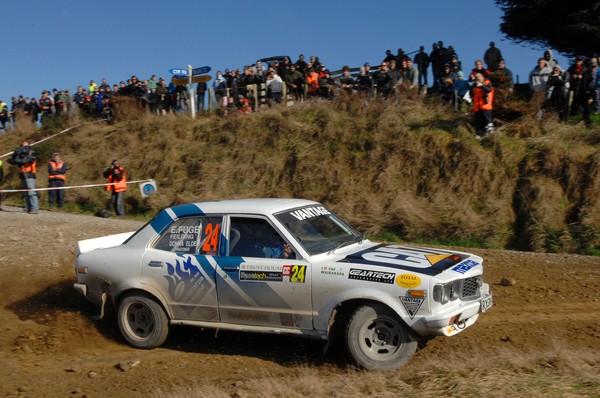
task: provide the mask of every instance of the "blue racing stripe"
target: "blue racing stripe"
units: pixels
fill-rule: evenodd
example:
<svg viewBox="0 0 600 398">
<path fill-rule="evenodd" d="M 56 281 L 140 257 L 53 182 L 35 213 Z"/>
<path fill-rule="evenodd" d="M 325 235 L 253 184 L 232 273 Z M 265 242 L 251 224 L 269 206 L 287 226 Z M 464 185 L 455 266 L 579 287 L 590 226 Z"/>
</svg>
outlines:
<svg viewBox="0 0 600 398">
<path fill-rule="evenodd" d="M 171 223 L 173 219 L 172 218 L 169 214 L 166 209 L 160 212 L 150 223 L 151 227 L 153 228 L 156 233 L 161 233 L 164 229 L 165 227 Z"/>
</svg>

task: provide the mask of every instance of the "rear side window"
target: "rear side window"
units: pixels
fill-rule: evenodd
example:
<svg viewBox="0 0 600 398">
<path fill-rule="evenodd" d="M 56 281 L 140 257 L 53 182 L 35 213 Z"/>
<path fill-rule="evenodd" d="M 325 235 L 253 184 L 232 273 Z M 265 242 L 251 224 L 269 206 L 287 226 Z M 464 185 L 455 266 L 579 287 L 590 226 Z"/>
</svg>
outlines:
<svg viewBox="0 0 600 398">
<path fill-rule="evenodd" d="M 153 246 L 155 249 L 172 252 L 191 254 L 216 255 L 218 251 L 222 221 L 222 217 L 209 217 L 204 216 L 198 217 L 181 218 L 175 221 L 167 228 Z"/>
</svg>

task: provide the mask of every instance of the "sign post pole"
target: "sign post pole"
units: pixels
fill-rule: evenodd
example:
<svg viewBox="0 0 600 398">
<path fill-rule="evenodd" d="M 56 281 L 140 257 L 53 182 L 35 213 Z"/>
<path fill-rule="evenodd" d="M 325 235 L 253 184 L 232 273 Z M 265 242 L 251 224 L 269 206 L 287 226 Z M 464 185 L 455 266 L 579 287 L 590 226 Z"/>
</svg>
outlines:
<svg viewBox="0 0 600 398">
<path fill-rule="evenodd" d="M 189 100 L 191 115 L 192 118 L 195 118 L 196 113 L 195 106 L 195 96 L 192 79 L 192 66 L 188 64 L 188 76 L 189 92 L 190 100 Z"/>
</svg>

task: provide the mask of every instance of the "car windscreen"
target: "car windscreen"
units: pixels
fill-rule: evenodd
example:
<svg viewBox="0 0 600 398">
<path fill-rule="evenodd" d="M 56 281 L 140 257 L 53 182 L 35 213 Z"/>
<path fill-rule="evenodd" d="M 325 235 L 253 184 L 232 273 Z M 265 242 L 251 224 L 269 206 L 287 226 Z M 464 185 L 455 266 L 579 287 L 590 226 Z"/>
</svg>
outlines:
<svg viewBox="0 0 600 398">
<path fill-rule="evenodd" d="M 355 231 L 336 215 L 330 212 L 324 206 L 308 206 L 289 210 L 275 214 L 275 216 L 284 226 L 298 242 L 310 255 L 314 255 L 331 251 L 337 248 L 351 244 L 362 240 L 362 235 Z"/>
</svg>

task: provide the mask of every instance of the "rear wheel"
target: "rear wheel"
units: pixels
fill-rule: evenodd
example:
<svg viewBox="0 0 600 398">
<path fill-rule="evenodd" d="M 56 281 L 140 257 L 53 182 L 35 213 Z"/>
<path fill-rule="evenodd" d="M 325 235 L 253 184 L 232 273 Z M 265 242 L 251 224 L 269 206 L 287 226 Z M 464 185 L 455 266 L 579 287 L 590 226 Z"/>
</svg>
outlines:
<svg viewBox="0 0 600 398">
<path fill-rule="evenodd" d="M 411 330 L 404 323 L 397 314 L 384 305 L 377 303 L 372 303 L 357 308 L 349 319 L 346 329 L 346 346 L 351 357 L 357 365 L 366 369 L 375 369 L 392 370 L 404 365 L 416 351 L 418 343 Z"/>
<path fill-rule="evenodd" d="M 135 293 L 125 296 L 121 301 L 118 308 L 118 322 L 121 333 L 127 342 L 133 347 L 145 349 L 151 349 L 159 346 L 166 340 L 168 333 L 168 319 L 166 314 L 162 307 L 157 301 L 152 298 L 140 293 Z"/>
</svg>

